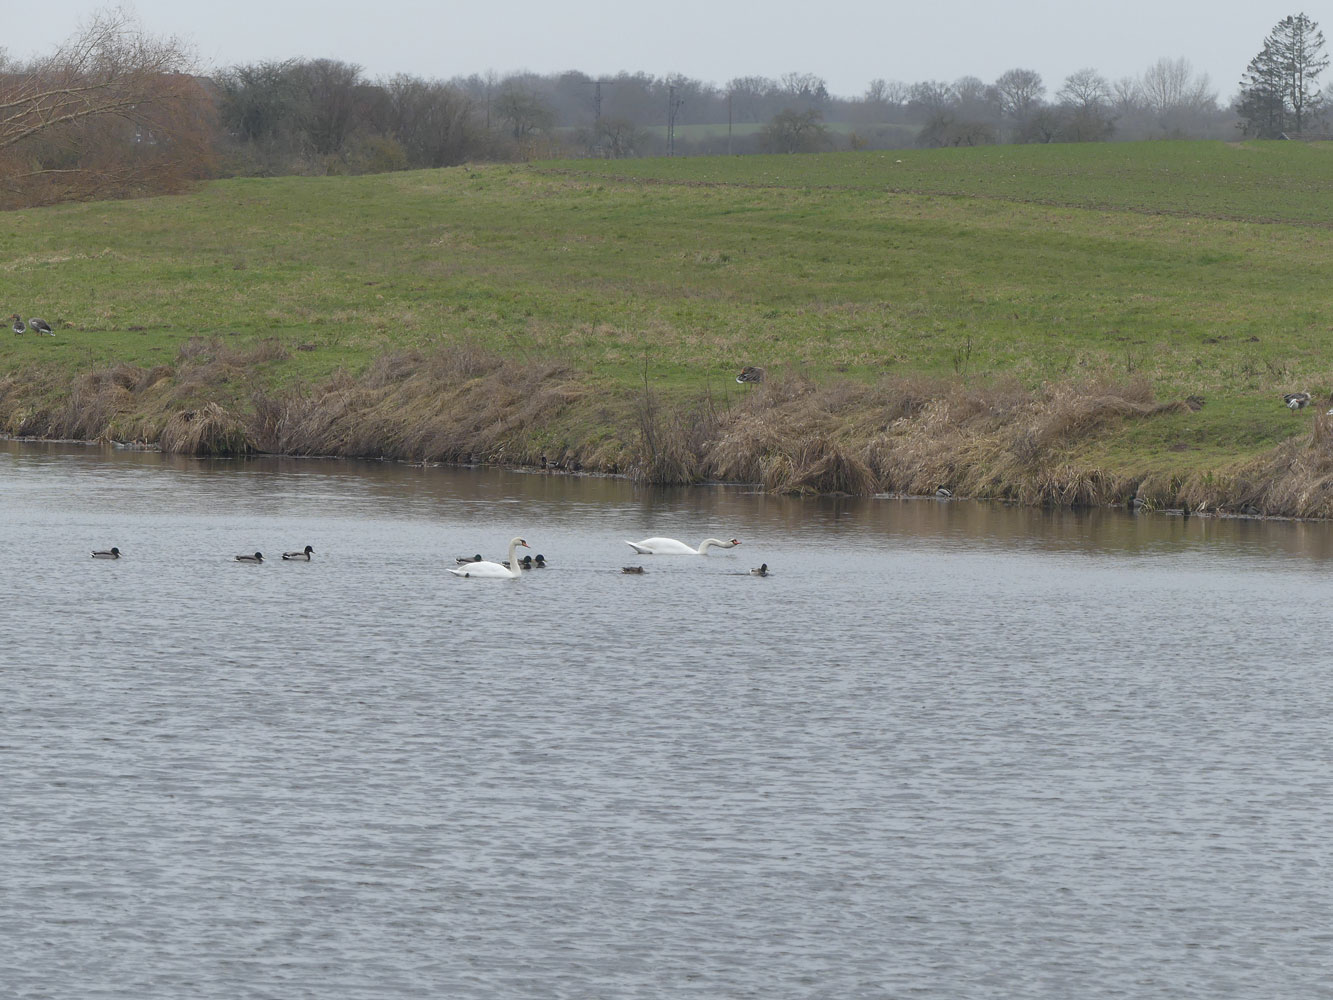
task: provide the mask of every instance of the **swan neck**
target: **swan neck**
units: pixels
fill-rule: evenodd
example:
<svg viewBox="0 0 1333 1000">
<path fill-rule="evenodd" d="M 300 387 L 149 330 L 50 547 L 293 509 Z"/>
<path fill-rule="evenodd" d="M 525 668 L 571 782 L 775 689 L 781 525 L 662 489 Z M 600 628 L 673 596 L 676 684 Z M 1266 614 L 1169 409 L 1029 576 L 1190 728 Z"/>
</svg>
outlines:
<svg viewBox="0 0 1333 1000">
<path fill-rule="evenodd" d="M 717 539 L 709 539 L 702 541 L 698 549 L 698 554 L 702 555 L 706 555 L 707 551 L 710 546 L 715 546 L 721 548 L 729 548 L 730 545 Z"/>
<path fill-rule="evenodd" d="M 521 569 L 518 564 L 516 555 L 518 544 L 514 541 L 510 542 L 508 556 L 508 567 L 511 577 L 516 579 L 521 577 Z"/>
</svg>

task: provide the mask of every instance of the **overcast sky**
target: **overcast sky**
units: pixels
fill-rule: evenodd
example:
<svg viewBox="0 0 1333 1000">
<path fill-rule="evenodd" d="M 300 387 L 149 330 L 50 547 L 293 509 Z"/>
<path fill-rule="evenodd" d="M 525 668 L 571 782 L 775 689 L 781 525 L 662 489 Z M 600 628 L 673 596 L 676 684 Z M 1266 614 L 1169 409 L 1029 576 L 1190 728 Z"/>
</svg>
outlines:
<svg viewBox="0 0 1333 1000">
<path fill-rule="evenodd" d="M 1090 66 L 1112 80 L 1138 75 L 1158 58 L 1187 58 L 1197 73 L 1206 73 L 1224 102 L 1235 93 L 1240 76 L 1277 21 L 1301 8 L 1259 0 L 1128 0 L 1100 5 L 1042 0 L 918 0 L 912 4 L 887 0 L 676 0 L 670 3 L 449 0 L 230 0 L 205 4 L 183 0 L 139 0 L 126 5 L 152 34 L 178 36 L 192 44 L 206 68 L 297 56 L 330 57 L 356 63 L 371 77 L 403 72 L 426 78 L 525 70 L 546 73 L 574 69 L 596 76 L 625 70 L 659 76 L 676 73 L 720 85 L 737 76 L 777 77 L 793 71 L 821 76 L 835 96 L 859 96 L 874 77 L 911 82 L 975 76 L 989 82 L 1015 66 L 1038 71 L 1052 96 L 1069 73 Z M 0 44 L 16 59 L 49 53 L 103 4 L 63 0 L 38 0 L 18 8 L 18 0 L 3 0 L 9 9 Z"/>
</svg>

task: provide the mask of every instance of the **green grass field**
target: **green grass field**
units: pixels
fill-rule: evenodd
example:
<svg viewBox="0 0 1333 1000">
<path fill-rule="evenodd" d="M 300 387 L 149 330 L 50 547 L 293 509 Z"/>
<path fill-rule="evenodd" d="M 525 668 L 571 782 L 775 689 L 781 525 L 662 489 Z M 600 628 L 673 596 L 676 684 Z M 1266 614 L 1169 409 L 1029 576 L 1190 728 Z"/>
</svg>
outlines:
<svg viewBox="0 0 1333 1000">
<path fill-rule="evenodd" d="M 0 228 L 1 311 L 44 316 L 59 329 L 56 338 L 0 336 L 0 371 L 36 364 L 75 373 L 123 361 L 145 366 L 170 362 L 190 337 L 275 338 L 290 347 L 314 345 L 266 366 L 265 377 L 276 387 L 364 369 L 376 356 L 401 348 L 465 343 L 526 360 L 559 359 L 613 391 L 649 381 L 666 392 L 735 392 L 734 373 L 744 364 L 797 370 L 819 378 L 924 375 L 970 382 L 1012 376 L 1027 385 L 1091 378 L 1148 378 L 1163 397 L 1204 396 L 1209 403 L 1196 420 L 1156 420 L 1107 445 L 1110 457 L 1129 451 L 1198 463 L 1250 455 L 1304 428 L 1303 417 L 1282 408 L 1281 393 L 1306 388 L 1322 399 L 1333 386 L 1333 310 L 1324 284 L 1333 267 L 1333 145 L 1191 142 L 1008 147 L 763 157 L 537 163 L 344 178 L 245 179 L 214 182 L 186 196 L 10 212 Z"/>
</svg>

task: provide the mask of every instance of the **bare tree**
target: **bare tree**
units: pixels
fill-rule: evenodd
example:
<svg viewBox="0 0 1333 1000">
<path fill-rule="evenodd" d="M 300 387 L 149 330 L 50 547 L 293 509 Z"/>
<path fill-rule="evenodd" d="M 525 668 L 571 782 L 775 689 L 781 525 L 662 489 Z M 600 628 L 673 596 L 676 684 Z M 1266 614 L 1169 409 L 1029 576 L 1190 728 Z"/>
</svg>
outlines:
<svg viewBox="0 0 1333 1000">
<path fill-rule="evenodd" d="M 1200 111 L 1215 105 L 1217 92 L 1212 91 L 1207 74 L 1196 76 L 1189 61 L 1184 58 L 1174 59 L 1162 58 L 1147 69 L 1139 80 L 1139 88 L 1144 102 L 1148 109 L 1160 115 L 1183 111 Z"/>
<path fill-rule="evenodd" d="M 905 104 L 910 94 L 910 89 L 907 84 L 896 80 L 889 81 L 880 78 L 870 81 L 864 96 L 864 101 L 881 103 L 892 108 L 898 108 Z"/>
<path fill-rule="evenodd" d="M 585 131 L 585 146 L 594 154 L 612 158 L 624 158 L 638 155 L 649 140 L 649 134 L 636 126 L 629 119 L 617 117 L 603 117 L 590 129 Z"/>
<path fill-rule="evenodd" d="M 780 88 L 776 81 L 765 77 L 755 76 L 733 78 L 726 86 L 725 90 L 732 100 L 734 112 L 738 121 L 756 122 L 761 120 L 780 93 Z"/>
<path fill-rule="evenodd" d="M 1040 106 L 1045 90 L 1040 74 L 1030 69 L 1016 68 L 1007 71 L 998 78 L 994 85 L 999 97 L 1001 112 L 1020 136 L 1030 118 Z"/>
<path fill-rule="evenodd" d="M 357 124 L 358 90 L 362 85 L 361 68 L 356 65 L 333 59 L 318 59 L 299 64 L 299 76 L 309 101 L 308 119 L 305 125 L 305 131 L 316 154 L 327 156 L 344 152 L 349 138 Z"/>
<path fill-rule="evenodd" d="M 1068 141 L 1101 141 L 1109 138 L 1114 131 L 1114 115 L 1111 110 L 1112 92 L 1110 83 L 1094 69 L 1086 68 L 1077 71 L 1066 78 L 1056 97 L 1065 113 L 1060 137 Z"/>
<path fill-rule="evenodd" d="M 940 81 L 921 81 L 912 85 L 909 92 L 908 107 L 909 116 L 920 122 L 928 121 L 941 113 L 952 109 L 957 104 L 957 97 L 951 84 Z"/>
<path fill-rule="evenodd" d="M 1133 77 L 1122 77 L 1113 84 L 1111 90 L 1111 107 L 1116 114 L 1121 115 L 1133 112 L 1142 108 L 1143 104 L 1143 96 L 1138 79 Z"/>
<path fill-rule="evenodd" d="M 990 124 L 961 118 L 951 110 L 946 109 L 938 112 L 927 121 L 916 137 L 916 145 L 927 148 L 990 145 L 996 142 L 995 130 Z"/>
<path fill-rule="evenodd" d="M 269 62 L 234 66 L 218 75 L 216 81 L 221 91 L 219 110 L 223 126 L 232 137 L 241 143 L 271 144 L 295 130 L 308 116 L 308 96 L 301 88 L 296 78 L 296 60 Z"/>
<path fill-rule="evenodd" d="M 494 101 L 494 109 L 499 118 L 506 123 L 511 136 L 516 140 L 522 140 L 534 133 L 548 130 L 554 123 L 554 115 L 545 100 L 529 85 L 517 80 L 508 80 Z"/>
<path fill-rule="evenodd" d="M 98 13 L 78 35 L 49 56 L 24 67 L 11 66 L 0 83 L 0 178 L 8 205 L 175 190 L 188 181 L 205 175 L 211 163 L 212 107 L 208 93 L 192 74 L 192 57 L 181 41 L 149 37 L 127 13 L 117 11 Z"/>
<path fill-rule="evenodd" d="M 810 109 L 802 112 L 789 108 L 779 113 L 764 129 L 764 145 L 769 151 L 787 153 L 814 152 L 828 146 L 828 131 L 822 120 L 822 113 L 817 109 Z"/>
<path fill-rule="evenodd" d="M 440 167 L 458 164 L 467 159 L 477 143 L 477 111 L 475 101 L 458 88 L 441 82 L 429 82 L 399 74 L 385 84 L 389 111 L 387 129 L 405 150 L 410 166 Z"/>
<path fill-rule="evenodd" d="M 1156 134 L 1183 138 L 1197 133 L 1199 126 L 1217 112 L 1216 92 L 1212 90 L 1207 74 L 1195 74 L 1189 60 L 1182 58 L 1174 59 L 1162 58 L 1147 69 L 1139 80 L 1139 90 L 1144 108 L 1156 126 Z"/>
<path fill-rule="evenodd" d="M 952 86 L 958 117 L 991 126 L 998 124 L 1001 112 L 999 94 L 996 88 L 973 76 L 965 76 L 955 81 Z"/>
<path fill-rule="evenodd" d="M 822 78 L 810 73 L 790 72 L 782 75 L 779 82 L 781 91 L 789 102 L 810 106 L 822 106 L 828 102 L 829 96 L 826 83 Z"/>
</svg>

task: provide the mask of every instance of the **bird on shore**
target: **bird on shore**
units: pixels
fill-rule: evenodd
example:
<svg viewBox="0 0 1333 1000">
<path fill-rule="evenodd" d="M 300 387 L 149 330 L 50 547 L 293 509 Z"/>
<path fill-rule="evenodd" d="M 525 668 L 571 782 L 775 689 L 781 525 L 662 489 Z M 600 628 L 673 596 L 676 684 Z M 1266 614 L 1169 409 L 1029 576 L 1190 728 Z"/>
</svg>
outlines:
<svg viewBox="0 0 1333 1000">
<path fill-rule="evenodd" d="M 288 561 L 310 561 L 313 550 L 312 546 L 308 545 L 301 551 L 283 552 L 282 559 Z"/>
<path fill-rule="evenodd" d="M 1284 395 L 1284 401 L 1287 407 L 1292 410 L 1297 410 L 1303 408 L 1309 404 L 1312 398 L 1310 392 L 1295 392 Z"/>
<path fill-rule="evenodd" d="M 108 550 L 98 550 L 92 552 L 92 558 L 97 559 L 119 559 L 121 554 L 119 548 L 114 546 Z"/>
<path fill-rule="evenodd" d="M 763 381 L 764 377 L 764 372 L 762 368 L 751 366 L 745 366 L 737 376 L 736 381 L 743 384 L 748 383 L 759 383 Z"/>
<path fill-rule="evenodd" d="M 32 329 L 40 335 L 54 335 L 51 327 L 44 319 L 37 317 L 33 317 L 29 319 L 28 324 Z"/>
<path fill-rule="evenodd" d="M 769 571 L 766 563 L 762 563 L 759 568 L 754 568 L 750 570 L 750 575 L 754 576 L 765 577 L 769 575 Z"/>
<path fill-rule="evenodd" d="M 263 557 L 261 552 L 256 551 L 253 555 L 238 555 L 234 557 L 236 561 L 244 563 L 253 563 L 257 564 L 263 562 Z"/>
<path fill-rule="evenodd" d="M 945 486 L 940 486 L 935 492 L 936 496 L 943 499 L 948 499 L 953 497 L 953 491 Z"/>
<path fill-rule="evenodd" d="M 22 318 L 17 314 L 11 314 L 10 318 L 14 321 L 12 328 L 15 335 L 22 335 L 26 333 L 27 327 Z"/>
</svg>

